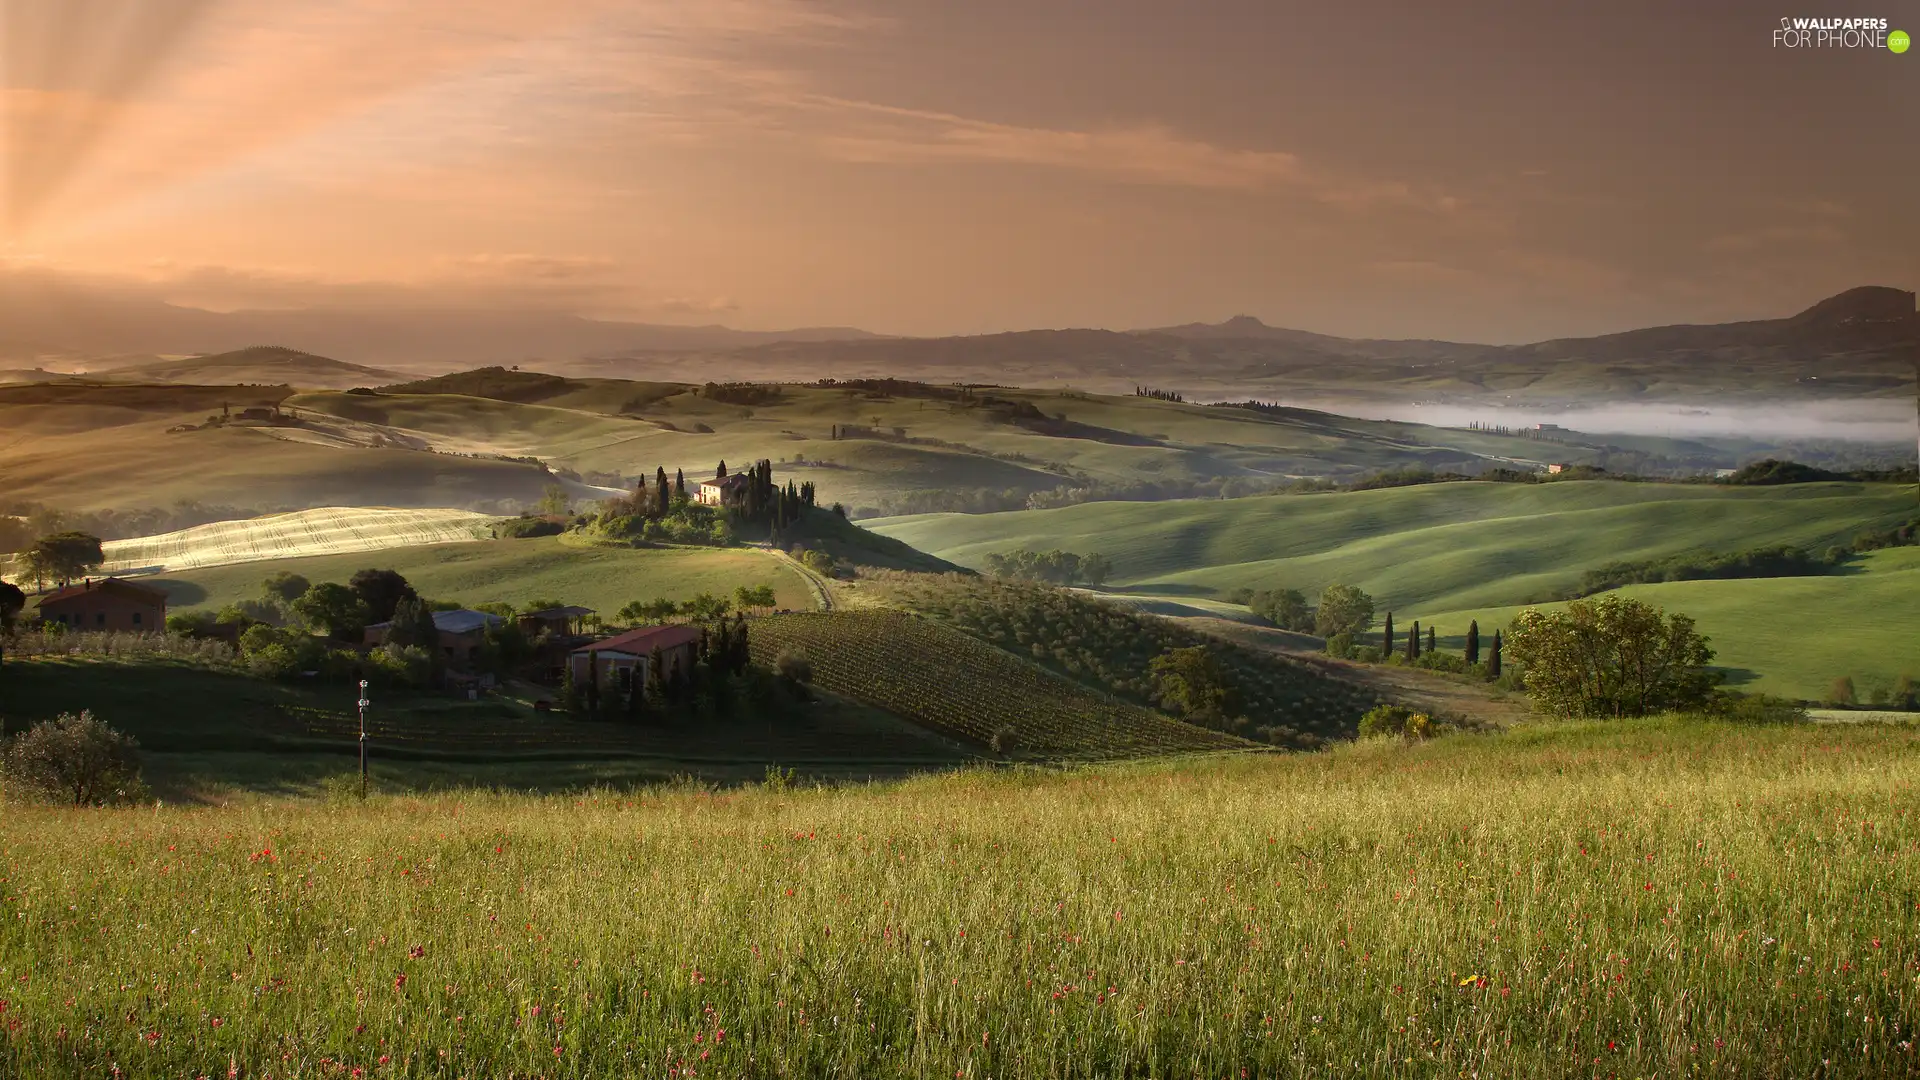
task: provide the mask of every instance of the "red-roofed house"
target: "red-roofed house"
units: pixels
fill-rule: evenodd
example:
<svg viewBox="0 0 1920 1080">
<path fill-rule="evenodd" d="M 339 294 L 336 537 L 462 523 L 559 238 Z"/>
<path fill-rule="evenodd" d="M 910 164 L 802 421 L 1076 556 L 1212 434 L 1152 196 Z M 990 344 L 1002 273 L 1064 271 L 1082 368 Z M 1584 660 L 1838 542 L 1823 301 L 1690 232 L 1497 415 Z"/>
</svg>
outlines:
<svg viewBox="0 0 1920 1080">
<path fill-rule="evenodd" d="M 667 625 L 636 629 L 577 648 L 570 653 L 569 660 L 575 685 L 584 686 L 594 677 L 602 688 L 627 690 L 637 683 L 644 686 L 651 676 L 650 659 L 657 650 L 660 656 L 662 681 L 670 679 L 675 672 L 690 673 L 702 632 L 697 626 Z"/>
<path fill-rule="evenodd" d="M 42 620 L 61 624 L 71 629 L 126 631 L 161 633 L 165 627 L 167 593 L 163 590 L 113 577 L 98 581 L 88 580 L 60 588 L 39 598 L 37 610 Z"/>
</svg>

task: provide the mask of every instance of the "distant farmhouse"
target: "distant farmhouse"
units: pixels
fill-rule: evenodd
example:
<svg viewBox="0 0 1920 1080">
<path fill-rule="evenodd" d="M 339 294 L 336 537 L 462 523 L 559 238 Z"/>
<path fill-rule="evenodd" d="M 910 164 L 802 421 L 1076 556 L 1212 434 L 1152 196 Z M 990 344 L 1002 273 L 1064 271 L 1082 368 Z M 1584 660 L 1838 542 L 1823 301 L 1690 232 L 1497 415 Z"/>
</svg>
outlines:
<svg viewBox="0 0 1920 1080">
<path fill-rule="evenodd" d="M 461 608 L 460 610 L 434 612 L 432 618 L 437 632 L 440 651 L 450 668 L 464 668 L 478 661 L 487 628 L 506 622 L 501 616 Z M 364 645 L 375 646 L 385 644 L 392 627 L 392 622 L 382 622 L 365 627 Z"/>
<path fill-rule="evenodd" d="M 159 633 L 165 629 L 167 595 L 163 590 L 113 577 L 97 581 L 88 579 L 78 584 L 68 585 L 42 596 L 37 609 L 41 619 L 73 629 L 106 630 Z"/>
<path fill-rule="evenodd" d="M 636 629 L 574 649 L 569 659 L 575 685 L 594 684 L 602 688 L 627 690 L 636 685 L 644 686 L 657 674 L 650 670 L 653 654 L 658 650 L 661 668 L 656 677 L 666 683 L 676 673 L 689 674 L 696 659 L 696 646 L 702 635 L 701 628 L 685 625 L 667 625 Z"/>
<path fill-rule="evenodd" d="M 736 473 L 725 477 L 701 482 L 695 493 L 696 501 L 703 505 L 714 506 L 728 505 L 741 493 L 745 491 L 751 477 L 743 473 Z"/>
</svg>

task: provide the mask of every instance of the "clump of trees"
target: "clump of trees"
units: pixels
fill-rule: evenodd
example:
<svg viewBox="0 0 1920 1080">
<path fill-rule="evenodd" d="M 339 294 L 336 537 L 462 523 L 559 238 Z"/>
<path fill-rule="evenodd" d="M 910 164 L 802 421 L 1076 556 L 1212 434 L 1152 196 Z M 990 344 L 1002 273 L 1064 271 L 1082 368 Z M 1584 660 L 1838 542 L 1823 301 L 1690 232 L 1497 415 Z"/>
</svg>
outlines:
<svg viewBox="0 0 1920 1080">
<path fill-rule="evenodd" d="M 1242 605 L 1279 628 L 1297 633 L 1310 634 L 1314 632 L 1314 612 L 1305 595 L 1298 590 L 1289 588 L 1258 590 L 1243 587 L 1230 593 L 1227 598 L 1229 602 Z"/>
<path fill-rule="evenodd" d="M 1240 712 L 1241 702 L 1228 675 L 1206 647 L 1198 645 L 1173 649 L 1151 660 L 1148 669 L 1154 683 L 1154 696 L 1163 707 L 1169 707 L 1184 719 L 1204 726 L 1218 728 Z"/>
<path fill-rule="evenodd" d="M 1702 709 L 1710 700 L 1718 679 L 1707 667 L 1714 654 L 1690 618 L 1623 597 L 1608 596 L 1592 601 L 1573 601 L 1561 612 L 1526 609 L 1515 618 L 1506 646 L 1522 669 L 1525 688 L 1537 705 L 1556 715 L 1578 717 L 1629 717 L 1667 711 Z"/>
<path fill-rule="evenodd" d="M 1023 547 L 1009 552 L 989 554 L 985 561 L 986 570 L 994 577 L 1011 580 L 1041 582 L 1066 586 L 1084 583 L 1090 587 L 1099 588 L 1109 578 L 1112 569 L 1111 562 L 1105 555 L 1098 553 L 1083 555 L 1058 549 L 1040 552 Z"/>
<path fill-rule="evenodd" d="M 40 537 L 16 557 L 20 565 L 22 579 L 34 581 L 37 587 L 68 582 L 88 575 L 105 563 L 101 537 L 81 531 L 62 531 Z"/>
<path fill-rule="evenodd" d="M 645 601 L 632 601 L 622 607 L 615 615 L 626 624 L 636 626 L 666 623 L 677 618 L 693 622 L 710 621 L 726 617 L 731 612 L 773 608 L 777 603 L 777 596 L 770 585 L 749 586 L 737 586 L 731 598 L 717 596 L 704 591 L 687 600 L 677 602 L 664 596 Z"/>
<path fill-rule="evenodd" d="M 1729 553 L 1691 552 L 1651 560 L 1614 562 L 1584 572 L 1580 584 L 1569 598 L 1582 598 L 1626 585 L 1689 580 L 1786 577 L 1825 575 L 1845 561 L 1848 551 L 1837 547 L 1820 556 L 1801 548 L 1781 545 Z"/>
<path fill-rule="evenodd" d="M 141 802 L 151 797 L 140 777 L 140 760 L 137 741 L 97 719 L 89 710 L 78 714 L 64 713 L 38 724 L 0 744 L 0 776 L 10 797 L 74 806 L 91 806 Z"/>
</svg>

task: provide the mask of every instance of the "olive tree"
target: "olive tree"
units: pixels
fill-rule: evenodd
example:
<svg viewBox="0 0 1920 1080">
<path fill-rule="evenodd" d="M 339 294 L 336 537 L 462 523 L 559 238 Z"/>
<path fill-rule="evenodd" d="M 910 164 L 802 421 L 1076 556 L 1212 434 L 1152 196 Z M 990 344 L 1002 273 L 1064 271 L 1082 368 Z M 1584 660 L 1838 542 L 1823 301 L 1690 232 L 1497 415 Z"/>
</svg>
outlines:
<svg viewBox="0 0 1920 1080">
<path fill-rule="evenodd" d="M 1640 601 L 1611 595 L 1595 600 L 1574 601 L 1558 613 L 1529 608 L 1518 615 L 1504 643 L 1512 659 L 1521 665 L 1524 687 L 1537 704 L 1557 715 L 1583 717 L 1621 717 L 1701 707 L 1709 700 L 1717 680 L 1706 666 L 1714 654 L 1687 615 L 1669 613 Z"/>
<path fill-rule="evenodd" d="M 55 719 L 42 722 L 5 742 L 0 764 L 9 794 L 45 801 L 81 806 L 140 801 L 148 795 L 140 777 L 137 742 L 100 721 L 88 710 L 77 715 L 62 713 Z"/>
</svg>

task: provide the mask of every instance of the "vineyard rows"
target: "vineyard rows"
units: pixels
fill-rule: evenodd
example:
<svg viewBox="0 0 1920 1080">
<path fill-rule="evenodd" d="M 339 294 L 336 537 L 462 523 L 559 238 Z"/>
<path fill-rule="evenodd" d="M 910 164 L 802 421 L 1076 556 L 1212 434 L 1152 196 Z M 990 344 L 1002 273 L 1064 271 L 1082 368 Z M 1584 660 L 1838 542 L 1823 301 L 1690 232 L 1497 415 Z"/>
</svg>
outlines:
<svg viewBox="0 0 1920 1080">
<path fill-rule="evenodd" d="M 1110 699 L 955 630 L 905 613 L 873 610 L 778 615 L 756 620 L 750 638 L 755 662 L 772 666 L 783 651 L 805 652 L 816 684 L 830 691 L 882 708 L 933 730 L 983 746 L 999 741 L 1004 751 L 1020 757 L 1093 759 L 1252 748 L 1246 740 L 1180 722 L 1130 703 Z"/>
<path fill-rule="evenodd" d="M 1244 716 L 1229 724 L 1233 731 L 1289 748 L 1313 748 L 1324 741 L 1352 737 L 1360 716 L 1378 700 L 1367 689 L 1334 679 L 1305 664 L 1199 634 L 1176 622 L 1055 588 L 1026 583 L 919 575 L 887 581 L 885 589 L 891 601 L 1093 688 L 1148 707 L 1156 703 L 1156 688 L 1148 670 L 1153 659 L 1173 649 L 1203 646 L 1225 675 Z"/>
<path fill-rule="evenodd" d="M 470 541 L 484 538 L 487 516 L 465 510 L 328 507 L 203 525 L 168 533 L 104 543 L 106 573 L 149 568 L 179 570 L 276 559 L 357 552 L 395 547 Z"/>
</svg>

